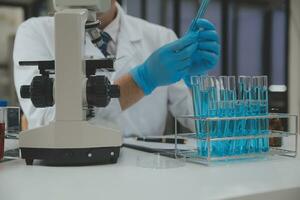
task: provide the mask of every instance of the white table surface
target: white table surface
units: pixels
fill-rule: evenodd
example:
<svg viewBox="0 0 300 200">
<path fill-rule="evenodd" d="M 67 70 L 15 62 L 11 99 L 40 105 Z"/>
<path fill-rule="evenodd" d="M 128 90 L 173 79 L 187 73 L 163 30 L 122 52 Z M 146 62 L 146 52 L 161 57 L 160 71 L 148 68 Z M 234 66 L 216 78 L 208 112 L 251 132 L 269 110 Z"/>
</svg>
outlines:
<svg viewBox="0 0 300 200">
<path fill-rule="evenodd" d="M 138 167 L 137 160 L 141 158 L 149 159 L 156 156 L 150 154 L 129 149 L 123 148 L 118 163 L 113 165 L 105 165 L 81 167 L 51 167 L 35 165 L 27 167 L 22 159 L 6 162 L 0 164 L 0 200 L 24 200 L 28 199 L 33 200 L 57 200 L 62 199 L 66 200 L 70 199 L 74 200 L 91 199 L 106 199 L 150 200 L 161 199 L 165 200 L 202 199 L 206 200 L 213 199 L 222 199 L 291 188 L 300 187 L 300 159 L 279 159 L 268 161 L 264 161 L 208 167 L 190 163 L 186 163 L 184 166 L 166 169 L 158 169 Z M 170 158 L 161 157 L 162 160 Z"/>
</svg>

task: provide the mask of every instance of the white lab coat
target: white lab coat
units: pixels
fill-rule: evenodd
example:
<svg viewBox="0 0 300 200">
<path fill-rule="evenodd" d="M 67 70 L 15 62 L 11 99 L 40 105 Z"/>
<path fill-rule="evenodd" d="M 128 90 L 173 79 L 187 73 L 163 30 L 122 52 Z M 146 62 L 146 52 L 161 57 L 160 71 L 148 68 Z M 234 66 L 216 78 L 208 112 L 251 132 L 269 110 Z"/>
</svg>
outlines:
<svg viewBox="0 0 300 200">
<path fill-rule="evenodd" d="M 161 135 L 164 131 L 166 123 L 166 117 L 169 110 L 174 116 L 183 115 L 189 115 L 193 113 L 191 95 L 188 89 L 182 83 L 158 88 L 150 95 L 145 97 L 137 103 L 128 109 L 122 112 L 118 100 L 114 98 L 108 107 L 97 109 L 96 116 L 91 123 L 113 127 L 119 127 L 125 136 L 136 135 Z M 40 17 L 30 19 L 25 22 L 19 27 L 15 41 L 14 56 L 14 65 L 15 83 L 20 103 L 25 114 L 29 122 L 29 128 L 33 128 L 45 125 L 55 118 L 55 107 L 51 108 L 34 108 L 30 100 L 26 99 L 21 99 L 19 90 L 22 85 L 29 85 L 33 77 L 39 74 L 36 67 L 20 67 L 18 61 L 35 60 L 49 60 L 54 59 L 54 17 Z M 142 63 L 157 49 L 165 44 L 177 39 L 175 33 L 171 30 L 128 15 L 118 5 L 118 9 L 120 13 L 121 25 L 119 34 L 115 67 L 116 72 L 112 73 L 109 78 L 113 81 L 125 74 L 131 69 Z M 100 50 L 95 47 L 87 36 L 85 52 L 87 57 L 101 58 L 103 56 Z M 181 120 L 184 126 L 193 129 L 194 125 L 191 121 Z"/>
</svg>

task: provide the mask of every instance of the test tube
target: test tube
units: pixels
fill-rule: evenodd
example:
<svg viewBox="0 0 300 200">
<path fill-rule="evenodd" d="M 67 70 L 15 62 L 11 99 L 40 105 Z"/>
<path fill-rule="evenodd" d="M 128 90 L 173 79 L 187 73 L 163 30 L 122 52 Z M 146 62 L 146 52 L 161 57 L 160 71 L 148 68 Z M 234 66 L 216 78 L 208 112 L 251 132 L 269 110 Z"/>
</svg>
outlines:
<svg viewBox="0 0 300 200">
<path fill-rule="evenodd" d="M 228 85 L 228 76 L 220 76 L 219 79 L 219 91 L 220 99 L 219 103 L 218 116 L 221 117 L 226 117 L 227 115 L 226 103 L 228 100 L 228 95 L 227 91 Z"/>
<path fill-rule="evenodd" d="M 204 78 L 201 76 L 192 76 L 191 78 L 192 92 L 193 97 L 194 115 L 199 118 L 202 117 L 207 117 L 207 100 L 208 102 L 207 96 L 207 92 L 204 88 L 204 83 L 205 85 Z M 207 137 L 204 126 L 205 125 L 203 121 L 199 120 L 195 120 L 195 127 L 198 140 L 198 154 L 201 156 L 207 156 L 207 144 L 205 140 Z"/>
<path fill-rule="evenodd" d="M 218 110 L 218 117 L 222 118 L 223 117 L 227 117 L 227 111 L 228 93 L 228 76 L 220 76 L 218 79 L 218 91 L 219 95 Z M 221 119 L 218 123 L 218 137 L 227 137 L 228 131 L 228 126 L 226 121 L 222 120 Z M 226 151 L 226 147 L 224 147 L 224 151 Z"/>
<path fill-rule="evenodd" d="M 219 105 L 220 98 L 219 87 L 219 83 L 218 79 L 214 76 L 207 76 L 205 82 L 208 84 L 204 85 L 207 87 L 208 91 L 208 116 L 211 117 L 218 117 Z M 218 156 L 223 156 L 223 146 L 222 141 L 212 141 L 214 142 L 210 142 L 210 147 L 211 153 L 210 151 L 211 156 L 215 157 Z M 220 125 L 219 121 L 210 121 L 208 124 L 209 130 L 209 134 L 211 138 L 217 138 L 222 137 L 222 133 L 219 132 L 219 125 Z"/>
<path fill-rule="evenodd" d="M 206 118 L 209 117 L 213 117 L 217 116 L 218 107 L 217 105 L 218 101 L 217 86 L 217 81 L 216 77 L 210 76 L 201 76 L 199 77 L 193 77 L 191 81 L 193 86 L 194 109 L 197 116 Z M 208 147 L 207 138 L 209 137 L 214 138 L 212 137 L 217 137 L 217 121 L 212 121 L 208 122 L 206 121 L 196 120 L 196 125 L 198 140 L 198 152 L 200 156 L 214 156 L 218 155 L 218 151 L 216 143 L 211 142 L 209 148 Z M 210 150 L 210 152 L 207 151 Z"/>
<path fill-rule="evenodd" d="M 260 114 L 260 96 L 261 94 L 260 89 L 261 87 L 259 83 L 260 81 L 258 77 L 256 76 L 254 76 L 252 80 L 252 100 L 251 104 L 252 108 L 252 115 L 255 116 L 259 116 Z M 259 126 L 260 120 L 258 120 L 254 119 L 252 124 L 253 130 L 253 131 L 256 131 L 251 134 L 255 135 L 258 134 L 262 134 Z M 262 140 L 260 139 L 255 139 L 255 142 L 256 148 L 254 151 L 259 153 L 262 149 Z"/>
<path fill-rule="evenodd" d="M 201 112 L 201 107 L 203 100 L 202 98 L 201 100 L 201 78 L 198 76 L 192 76 L 191 79 L 192 92 L 193 100 L 194 116 L 196 117 L 200 117 L 202 113 Z M 196 133 L 198 137 L 199 138 L 200 138 L 201 130 L 201 124 L 199 120 L 195 120 L 195 125 Z"/>
<path fill-rule="evenodd" d="M 191 84 L 193 100 L 194 115 L 196 116 L 200 116 L 200 107 L 201 103 L 199 102 L 201 102 L 200 93 L 201 92 L 200 89 L 200 77 L 198 76 L 192 76 L 191 79 Z M 197 130 L 197 125 L 196 128 Z"/>
<path fill-rule="evenodd" d="M 208 115 L 208 86 L 209 82 L 206 76 L 192 76 L 191 79 L 192 90 L 193 98 L 194 114 L 197 116 L 203 117 L 207 117 Z"/>
<path fill-rule="evenodd" d="M 248 76 L 239 76 L 238 79 L 238 98 L 236 114 L 238 116 L 250 116 L 251 114 L 251 107 L 250 103 L 252 98 L 251 96 L 252 82 L 252 77 Z M 251 120 L 246 120 L 242 119 L 244 120 L 239 120 L 237 124 L 237 128 L 236 132 L 239 136 L 242 135 L 248 135 L 251 131 L 252 127 L 251 124 Z M 249 140 L 242 140 L 238 142 L 239 149 L 236 149 L 236 153 L 241 154 L 248 153 L 249 149 L 253 148 L 253 144 L 254 145 L 252 141 L 248 139 Z"/>
<path fill-rule="evenodd" d="M 208 91 L 208 116 L 211 117 L 216 117 L 218 112 L 218 102 L 219 98 L 218 89 L 218 82 L 216 77 L 214 76 L 206 76 L 204 81 L 205 83 L 205 85 L 204 85 Z"/>
<path fill-rule="evenodd" d="M 220 101 L 224 102 L 221 104 L 220 105 L 220 115 L 218 116 L 222 117 L 223 116 L 230 117 L 234 115 L 234 108 L 233 101 L 236 101 L 236 85 L 235 76 L 220 76 L 219 79 L 219 84 L 220 90 L 219 88 L 220 94 Z"/>
<path fill-rule="evenodd" d="M 219 113 L 219 117 L 233 117 L 234 115 L 234 104 L 236 100 L 236 85 L 235 76 L 219 76 L 220 94 Z M 220 130 L 223 134 L 224 137 L 228 137 L 233 136 L 234 128 L 235 125 L 233 120 L 222 120 L 220 123 L 221 130 Z M 233 142 L 234 141 L 224 141 L 223 143 L 223 147 L 224 155 L 228 155 L 232 146 Z"/>
<path fill-rule="evenodd" d="M 267 116 L 268 114 L 268 77 L 266 76 L 257 76 L 253 77 L 253 83 L 255 86 L 257 94 L 257 115 Z M 266 116 L 266 118 L 260 120 L 256 120 L 258 121 L 258 129 L 259 134 L 269 134 L 269 120 Z M 269 150 L 269 138 L 267 137 L 259 140 L 260 150 L 264 152 L 270 151 Z"/>
</svg>

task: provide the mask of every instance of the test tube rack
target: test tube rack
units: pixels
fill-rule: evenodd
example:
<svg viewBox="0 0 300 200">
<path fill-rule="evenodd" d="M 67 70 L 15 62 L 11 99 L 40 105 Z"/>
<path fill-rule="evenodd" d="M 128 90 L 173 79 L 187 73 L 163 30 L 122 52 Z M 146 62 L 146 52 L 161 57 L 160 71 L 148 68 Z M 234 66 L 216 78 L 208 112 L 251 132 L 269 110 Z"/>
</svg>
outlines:
<svg viewBox="0 0 300 200">
<path fill-rule="evenodd" d="M 271 113 L 264 116 L 253 116 L 231 117 L 208 117 L 206 118 L 194 116 L 180 116 L 175 118 L 175 157 L 178 159 L 183 159 L 187 161 L 209 166 L 210 165 L 219 163 L 231 163 L 235 161 L 250 161 L 263 160 L 280 156 L 294 158 L 297 156 L 298 128 L 298 115 Z M 285 129 L 276 130 L 270 127 L 267 133 L 237 133 L 229 136 L 223 133 L 211 134 L 213 133 L 212 129 L 218 130 L 218 127 L 225 123 L 230 123 L 235 124 L 242 120 L 247 123 L 256 120 L 267 120 L 271 123 L 273 119 L 283 121 L 286 125 Z M 245 151 L 237 153 L 230 153 L 230 151 L 222 151 L 224 154 L 214 154 L 214 147 L 221 148 L 225 145 L 230 145 L 239 144 L 237 145 L 246 150 L 249 143 L 257 141 L 268 140 L 271 138 L 281 138 L 285 141 L 288 141 L 288 145 L 283 144 L 283 147 L 273 147 L 268 144 L 268 149 L 263 151 Z M 202 124 L 204 128 L 201 134 L 197 133 L 178 133 L 177 120 L 192 120 L 196 124 Z M 187 140 L 187 144 L 183 145 L 177 144 L 178 138 Z M 206 147 L 201 147 L 201 144 Z"/>
</svg>

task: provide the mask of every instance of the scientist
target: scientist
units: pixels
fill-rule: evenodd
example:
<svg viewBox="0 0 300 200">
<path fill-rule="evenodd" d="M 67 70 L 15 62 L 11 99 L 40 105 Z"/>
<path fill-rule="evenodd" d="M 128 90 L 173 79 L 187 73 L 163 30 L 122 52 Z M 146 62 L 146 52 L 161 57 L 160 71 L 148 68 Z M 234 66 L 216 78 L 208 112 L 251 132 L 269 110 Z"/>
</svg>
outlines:
<svg viewBox="0 0 300 200">
<path fill-rule="evenodd" d="M 112 7 L 108 12 L 96 14 L 102 22 L 99 29 L 103 30 L 102 45 L 98 48 L 91 43 L 91 39 L 87 34 L 87 39 L 85 52 L 87 57 L 100 58 L 109 55 L 116 55 L 115 72 L 111 74 L 110 80 L 120 86 L 121 97 L 112 101 L 108 107 L 96 110 L 96 115 L 90 122 L 112 127 L 116 126 L 120 128 L 125 136 L 136 135 L 162 135 L 165 128 L 168 111 L 175 115 L 189 115 L 193 113 L 191 93 L 188 88 L 190 76 L 203 74 L 215 66 L 219 58 L 220 50 L 219 39 L 214 26 L 208 20 L 196 20 L 197 30 L 190 30 L 178 41 L 174 32 L 168 29 L 128 15 L 122 9 L 116 0 L 112 0 Z M 33 106 L 30 100 L 20 98 L 20 86 L 30 84 L 33 77 L 39 74 L 38 69 L 33 67 L 20 67 L 18 63 L 25 60 L 54 60 L 54 17 L 41 17 L 29 19 L 19 27 L 15 41 L 14 54 L 14 69 L 15 83 L 20 103 L 28 121 L 30 129 L 48 124 L 55 117 L 55 107 L 38 109 Z M 182 120 L 182 125 L 193 130 L 193 123 Z M 178 82 L 183 79 L 187 86 Z"/>
</svg>

